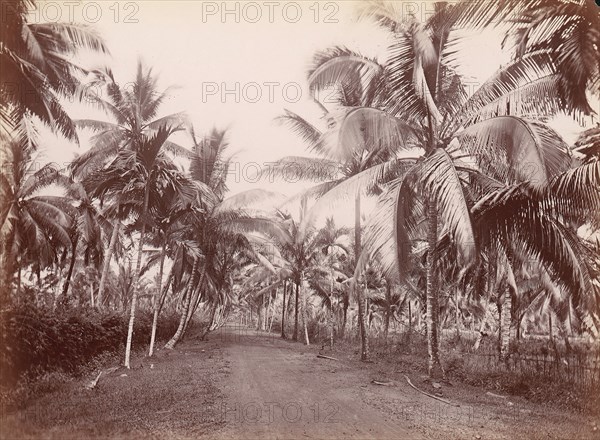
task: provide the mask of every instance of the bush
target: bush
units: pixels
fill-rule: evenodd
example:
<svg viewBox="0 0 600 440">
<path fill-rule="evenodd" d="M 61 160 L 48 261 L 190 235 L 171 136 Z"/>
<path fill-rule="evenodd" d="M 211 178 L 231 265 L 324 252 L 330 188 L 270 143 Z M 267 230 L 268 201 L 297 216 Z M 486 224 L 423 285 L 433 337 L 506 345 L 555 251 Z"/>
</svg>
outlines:
<svg viewBox="0 0 600 440">
<path fill-rule="evenodd" d="M 0 356 L 1 386 L 13 385 L 25 375 L 36 377 L 49 372 L 60 371 L 76 375 L 83 366 L 99 355 L 123 350 L 126 342 L 129 316 L 111 312 L 85 311 L 74 309 L 54 313 L 29 305 L 25 305 L 0 311 Z M 133 345 L 143 346 L 148 344 L 152 321 L 151 311 L 140 311 L 136 319 L 133 338 Z M 157 332 L 157 340 L 164 340 L 174 333 L 178 324 L 178 317 L 173 315 L 163 315 L 159 321 Z"/>
</svg>

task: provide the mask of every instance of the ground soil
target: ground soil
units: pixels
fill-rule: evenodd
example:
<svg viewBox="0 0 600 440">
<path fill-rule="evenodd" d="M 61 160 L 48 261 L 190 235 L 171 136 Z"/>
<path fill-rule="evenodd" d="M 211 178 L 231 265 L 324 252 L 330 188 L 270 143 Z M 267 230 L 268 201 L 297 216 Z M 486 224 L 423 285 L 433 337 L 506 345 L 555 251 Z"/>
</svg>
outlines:
<svg viewBox="0 0 600 440">
<path fill-rule="evenodd" d="M 174 350 L 161 350 L 152 358 L 137 356 L 131 370 L 107 366 L 96 387 L 90 390 L 85 387 L 93 377 L 72 381 L 29 402 L 23 402 L 22 408 L 1 415 L 0 439 L 56 439 L 108 438 L 113 439 L 300 439 L 309 438 L 392 439 L 554 439 L 600 439 L 600 418 L 561 412 L 508 395 L 487 394 L 488 390 L 457 383 L 431 383 L 424 378 L 421 372 L 406 365 L 383 362 L 364 363 L 350 350 L 321 351 L 323 347 L 284 341 L 276 336 L 235 326 L 226 326 L 202 341 L 192 334 Z M 449 404 L 421 394 L 407 383 L 406 376 L 419 389 L 433 395 L 437 393 Z M 337 360 L 317 358 L 319 352 Z"/>
</svg>

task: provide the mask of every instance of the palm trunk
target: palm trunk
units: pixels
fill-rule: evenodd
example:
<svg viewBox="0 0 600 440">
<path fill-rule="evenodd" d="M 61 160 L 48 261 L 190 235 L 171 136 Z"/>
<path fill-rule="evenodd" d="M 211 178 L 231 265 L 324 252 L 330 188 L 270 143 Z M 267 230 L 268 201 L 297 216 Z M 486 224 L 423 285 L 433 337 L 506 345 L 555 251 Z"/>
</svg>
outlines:
<svg viewBox="0 0 600 440">
<path fill-rule="evenodd" d="M 504 301 L 501 307 L 501 334 L 500 357 L 500 361 L 507 363 L 509 356 L 510 335 L 511 327 L 511 294 L 510 287 L 506 286 L 504 294 Z"/>
<path fill-rule="evenodd" d="M 195 258 L 191 273 L 190 286 L 187 290 L 187 294 L 181 316 L 178 328 L 172 338 L 165 344 L 165 348 L 169 349 L 173 349 L 179 340 L 183 332 L 187 317 L 190 307 L 192 299 L 193 293 L 193 287 L 197 278 L 197 273 L 199 262 L 199 258 Z"/>
<path fill-rule="evenodd" d="M 330 308 L 330 347 L 333 351 L 334 343 L 334 337 L 335 317 L 333 303 L 333 288 L 334 282 L 333 277 L 333 273 L 332 271 L 330 275 L 331 277 L 331 286 L 329 298 L 330 304 L 329 302 Z"/>
<path fill-rule="evenodd" d="M 409 330 L 409 334 L 412 333 L 412 309 L 411 302 L 409 299 L 408 304 L 408 312 Z"/>
<path fill-rule="evenodd" d="M 282 339 L 286 339 L 285 330 L 285 321 L 286 301 L 286 295 L 287 285 L 288 285 L 286 281 L 284 281 L 283 286 L 283 301 L 282 305 L 281 326 L 281 337 Z"/>
<path fill-rule="evenodd" d="M 113 226 L 113 230 L 110 242 L 109 247 L 106 254 L 99 286 L 97 297 L 97 302 L 100 308 L 101 307 L 108 274 L 110 270 L 110 263 L 118 240 L 119 230 L 121 225 L 119 220 L 115 219 Z"/>
<path fill-rule="evenodd" d="M 204 271 L 197 289 L 193 297 L 190 308 L 188 312 L 183 330 L 179 342 L 183 341 L 190 323 L 204 297 L 205 290 L 204 289 L 204 285 L 206 278 L 206 272 Z"/>
<path fill-rule="evenodd" d="M 552 316 L 550 310 L 548 310 L 548 322 L 549 340 L 552 345 L 554 342 L 553 329 Z"/>
<path fill-rule="evenodd" d="M 434 254 L 437 243 L 438 226 L 437 221 L 437 207 L 435 201 L 430 197 L 427 204 L 428 216 L 428 250 L 426 264 L 426 297 L 427 317 L 426 321 L 427 329 L 428 355 L 429 359 L 428 366 L 428 370 L 429 376 L 433 378 L 445 375 L 439 357 L 439 336 L 438 331 L 439 327 L 438 304 L 438 282 L 435 269 L 435 258 Z"/>
<path fill-rule="evenodd" d="M 261 331 L 263 327 L 263 323 L 264 317 L 263 318 L 264 306 L 264 295 L 263 293 L 260 297 L 260 302 L 257 308 L 257 320 L 256 329 L 257 331 Z"/>
<path fill-rule="evenodd" d="M 302 278 L 301 282 L 302 302 L 302 315 L 304 327 L 305 343 L 307 346 L 310 345 L 309 337 L 308 332 L 308 321 L 307 310 L 304 280 Z"/>
<path fill-rule="evenodd" d="M 18 262 L 17 277 L 16 296 L 17 300 L 17 304 L 21 303 L 20 302 L 21 284 L 22 269 L 22 265 L 20 261 Z"/>
<path fill-rule="evenodd" d="M 159 270 L 157 291 L 156 292 L 154 301 L 153 320 L 151 332 L 151 337 L 149 351 L 149 356 L 153 355 L 158 318 L 161 299 L 162 293 L 162 282 L 164 266 L 164 263 L 166 255 L 166 239 L 165 239 L 162 246 L 161 253 Z"/>
<path fill-rule="evenodd" d="M 132 281 L 133 293 L 131 305 L 126 348 L 125 361 L 125 367 L 130 369 L 130 363 L 131 349 L 134 325 L 138 293 L 138 284 L 140 276 L 143 249 L 146 227 L 145 219 L 148 211 L 149 195 L 149 189 L 150 187 L 147 181 L 144 193 L 144 199 L 142 211 L 142 227 L 139 242 L 137 259 L 134 277 Z"/>
<path fill-rule="evenodd" d="M 347 324 L 347 315 L 348 307 L 349 305 L 347 301 L 344 301 L 343 308 L 343 314 L 341 327 L 340 332 L 340 337 L 343 339 L 345 336 L 345 331 Z"/>
<path fill-rule="evenodd" d="M 218 301 L 214 300 L 211 305 L 211 309 L 209 317 L 209 321 L 207 326 L 203 331 L 202 336 L 201 334 L 200 340 L 204 340 L 204 339 L 208 334 L 214 322 L 215 317 L 218 305 Z"/>
<path fill-rule="evenodd" d="M 299 284 L 297 281 L 296 283 L 295 308 L 294 328 L 293 339 L 293 340 L 297 342 L 298 340 L 298 323 L 299 301 Z"/>
<path fill-rule="evenodd" d="M 189 311 L 191 307 L 192 299 L 195 293 L 193 287 L 188 289 L 181 315 L 179 324 L 177 329 L 175 333 L 169 341 L 165 344 L 164 348 L 169 349 L 173 349 L 180 339 L 183 334 L 184 330 L 186 324 Z"/>
<path fill-rule="evenodd" d="M 198 287 L 194 292 L 186 317 L 184 326 L 178 342 L 183 341 L 187 331 L 188 327 L 200 304 L 204 296 L 204 291 L 203 286 L 204 278 L 198 286 Z"/>
<path fill-rule="evenodd" d="M 77 234 L 73 242 L 72 247 L 72 256 L 69 267 L 62 294 L 63 298 L 66 299 L 69 290 L 70 284 L 71 279 L 75 264 L 76 260 L 76 251 L 79 239 L 79 234 Z"/>
<path fill-rule="evenodd" d="M 481 342 L 483 338 L 485 326 L 486 326 L 488 318 L 490 315 L 488 308 L 486 303 L 486 309 L 484 317 L 481 322 L 478 334 L 475 342 L 473 348 L 474 351 L 478 350 L 480 346 Z"/>
<path fill-rule="evenodd" d="M 361 287 L 359 281 L 355 280 L 354 286 L 358 304 L 358 316 L 361 341 L 361 360 L 368 360 L 369 356 L 369 351 L 368 340 L 365 322 L 365 305 Z M 360 193 L 357 193 L 355 199 L 355 260 L 356 258 L 355 264 L 357 263 L 361 253 L 361 225 L 360 221 L 361 209 L 361 200 Z"/>
<path fill-rule="evenodd" d="M 385 293 L 386 297 L 386 309 L 384 313 L 384 345 L 387 346 L 389 329 L 389 325 L 391 309 L 391 288 L 389 284 L 390 283 L 386 283 L 386 289 Z"/>
<path fill-rule="evenodd" d="M 458 296 L 459 298 L 458 288 L 456 288 L 455 291 L 455 316 L 456 336 L 457 340 L 461 339 L 460 338 L 460 324 L 459 307 Z"/>
</svg>

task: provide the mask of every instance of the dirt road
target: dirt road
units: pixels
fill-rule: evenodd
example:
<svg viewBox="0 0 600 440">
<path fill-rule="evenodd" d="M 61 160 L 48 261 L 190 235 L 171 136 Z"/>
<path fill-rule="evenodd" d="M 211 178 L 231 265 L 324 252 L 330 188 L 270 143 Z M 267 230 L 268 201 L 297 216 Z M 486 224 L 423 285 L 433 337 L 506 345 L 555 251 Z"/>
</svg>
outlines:
<svg viewBox="0 0 600 440">
<path fill-rule="evenodd" d="M 361 396 L 361 384 L 367 383 L 366 378 L 336 361 L 319 359 L 312 353 L 298 350 L 298 346 L 243 328 L 226 328 L 215 336 L 225 343 L 225 356 L 232 371 L 225 385 L 227 395 L 226 404 L 222 410 L 226 428 L 217 438 L 295 439 L 306 438 L 344 438 L 348 439 L 423 438 L 405 426 L 391 421 L 382 413 L 364 402 Z"/>
<path fill-rule="evenodd" d="M 106 366 L 96 387 L 91 390 L 85 387 L 98 372 L 78 380 L 48 381 L 42 395 L 22 402 L 19 409 L 3 409 L 0 421 L 0 439 L 193 439 L 423 439 L 587 439 L 600 438 L 594 427 L 600 420 L 550 410 L 510 396 L 494 396 L 481 389 L 458 384 L 443 384 L 435 390 L 411 367 L 381 362 L 361 363 L 352 351 L 326 352 L 339 360 L 316 358 L 320 348 L 282 340 L 276 335 L 257 332 L 242 327 L 226 326 L 202 342 L 192 335 L 175 350 L 161 350 L 152 358 L 143 357 L 142 346 L 131 370 Z M 451 404 L 444 403 L 421 394 L 406 383 L 405 374 L 421 390 L 441 393 Z M 385 387 L 372 383 L 373 379 L 387 382 Z"/>
<path fill-rule="evenodd" d="M 220 439 L 301 439 L 305 438 L 400 439 L 437 438 L 441 439 L 600 438 L 592 428 L 594 422 L 536 407 L 524 401 L 506 396 L 489 395 L 484 390 L 457 385 L 442 384 L 438 390 L 450 404 L 433 399 L 418 392 L 407 384 L 406 375 L 421 389 L 433 393 L 423 381 L 422 376 L 412 371 L 386 370 L 384 366 L 359 362 L 354 354 L 326 354 L 339 357 L 338 361 L 317 358 L 319 347 L 309 347 L 280 339 L 275 335 L 271 335 L 241 327 L 231 326 L 223 328 L 211 337 L 222 345 L 229 373 L 220 386 L 226 398 L 220 413 L 225 427 L 215 435 Z M 387 382 L 385 386 L 374 384 L 373 380 Z"/>
</svg>

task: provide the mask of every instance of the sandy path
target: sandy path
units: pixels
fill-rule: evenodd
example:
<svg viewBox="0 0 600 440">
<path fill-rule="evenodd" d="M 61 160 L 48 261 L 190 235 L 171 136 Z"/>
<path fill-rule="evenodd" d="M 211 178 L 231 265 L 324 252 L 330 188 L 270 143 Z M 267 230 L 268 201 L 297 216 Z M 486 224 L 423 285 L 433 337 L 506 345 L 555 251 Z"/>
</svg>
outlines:
<svg viewBox="0 0 600 440">
<path fill-rule="evenodd" d="M 263 439 L 332 438 L 373 439 L 424 438 L 417 433 L 409 431 L 406 427 L 392 421 L 383 413 L 364 403 L 360 395 L 360 384 L 351 385 L 354 379 L 366 383 L 357 372 L 344 368 L 335 361 L 317 359 L 313 353 L 298 351 L 298 346 L 245 329 L 230 327 L 213 336 L 224 342 L 224 356 L 229 362 L 230 372 L 224 392 L 228 396 L 221 411 L 227 426 L 217 438 L 258 438 Z"/>
</svg>

